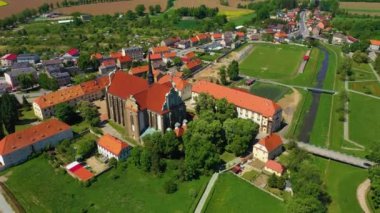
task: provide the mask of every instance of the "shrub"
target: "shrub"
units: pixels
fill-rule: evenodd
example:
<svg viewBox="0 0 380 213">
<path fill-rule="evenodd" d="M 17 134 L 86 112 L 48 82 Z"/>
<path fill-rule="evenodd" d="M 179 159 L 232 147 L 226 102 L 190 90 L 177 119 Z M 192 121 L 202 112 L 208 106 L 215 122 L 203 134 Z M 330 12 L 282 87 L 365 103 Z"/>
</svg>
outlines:
<svg viewBox="0 0 380 213">
<path fill-rule="evenodd" d="M 164 183 L 164 187 L 165 193 L 170 194 L 171 194 L 177 191 L 178 190 L 177 185 L 173 180 L 170 180 Z"/>
</svg>

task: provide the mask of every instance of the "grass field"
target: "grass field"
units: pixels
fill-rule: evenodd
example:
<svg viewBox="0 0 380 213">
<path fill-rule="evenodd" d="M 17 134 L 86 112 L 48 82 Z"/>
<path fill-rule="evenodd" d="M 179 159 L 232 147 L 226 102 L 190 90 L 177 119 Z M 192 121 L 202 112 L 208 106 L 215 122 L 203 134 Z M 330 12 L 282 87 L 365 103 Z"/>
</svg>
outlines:
<svg viewBox="0 0 380 213">
<path fill-rule="evenodd" d="M 180 21 L 176 24 L 176 27 L 180 28 L 178 29 L 197 29 L 199 26 L 199 21 L 195 20 L 182 20 Z"/>
<path fill-rule="evenodd" d="M 228 20 L 234 23 L 238 26 L 239 25 L 243 25 L 245 22 L 253 20 L 251 19 L 256 16 L 255 12 L 251 10 L 248 10 L 242 9 L 240 10 L 223 10 L 219 12 L 219 14 L 224 15 L 226 15 Z"/>
<path fill-rule="evenodd" d="M 34 113 L 33 109 L 27 111 L 26 110 L 22 110 L 20 111 L 21 113 L 19 120 L 16 125 L 16 131 L 25 129 L 26 128 L 30 127 L 32 122 L 34 122 L 38 120 Z"/>
<path fill-rule="evenodd" d="M 240 71 L 244 74 L 256 77 L 274 79 L 281 79 L 288 78 L 296 76 L 298 68 L 302 60 L 302 56 L 306 53 L 306 48 L 297 46 L 289 45 L 280 45 L 260 44 L 256 44 L 253 51 L 240 65 Z"/>
<path fill-rule="evenodd" d="M 284 97 L 287 94 L 291 92 L 291 88 L 290 90 L 289 88 L 277 85 L 264 83 L 260 82 L 255 82 L 251 87 L 250 92 L 253 94 L 270 99 L 274 101 L 277 101 Z"/>
<path fill-rule="evenodd" d="M 275 212 L 277 213 L 285 211 L 284 207 L 284 203 L 279 200 L 260 190 L 242 180 L 230 173 L 226 173 L 219 176 L 219 178 L 216 183 L 213 190 L 211 198 L 208 201 L 205 207 L 205 212 L 210 213 L 214 212 L 218 213 L 223 212 Z"/>
<path fill-rule="evenodd" d="M 8 5 L 8 3 L 2 0 L 0 0 L 0 7 Z"/>
<path fill-rule="evenodd" d="M 364 93 L 373 95 L 378 96 L 380 96 L 380 83 L 377 81 L 367 81 L 365 82 L 350 82 L 349 86 L 350 88 L 350 89 Z"/>
<path fill-rule="evenodd" d="M 350 101 L 349 106 L 350 112 L 349 117 L 350 115 L 350 138 L 355 141 L 363 145 L 368 148 L 369 148 L 371 144 L 380 142 L 379 136 L 378 132 L 373 129 L 380 126 L 380 100 L 353 93 L 350 93 L 349 98 L 350 96 Z"/>
<path fill-rule="evenodd" d="M 350 13 L 358 14 L 375 15 L 380 15 L 380 3 L 378 2 L 340 2 L 340 9 L 343 9 L 349 12 Z"/>
<path fill-rule="evenodd" d="M 49 165 L 46 159 L 39 157 L 22 164 L 9 170 L 11 173 L 5 183 L 15 196 L 27 212 L 65 212 L 66 210 L 72 212 L 82 212 L 86 211 L 93 212 L 118 212 L 122 209 L 132 212 L 188 212 L 192 206 L 201 190 L 206 183 L 208 179 L 204 177 L 196 181 L 181 183 L 178 186 L 178 191 L 173 194 L 165 194 L 163 187 L 164 182 L 171 178 L 170 174 L 166 174 L 160 178 L 143 172 L 131 166 L 127 168 L 126 172 L 121 174 L 119 178 L 115 178 L 113 174 L 116 170 L 112 170 L 98 177 L 96 182 L 89 187 L 83 187 L 74 179 L 69 175 L 55 172 L 52 166 Z"/>
</svg>

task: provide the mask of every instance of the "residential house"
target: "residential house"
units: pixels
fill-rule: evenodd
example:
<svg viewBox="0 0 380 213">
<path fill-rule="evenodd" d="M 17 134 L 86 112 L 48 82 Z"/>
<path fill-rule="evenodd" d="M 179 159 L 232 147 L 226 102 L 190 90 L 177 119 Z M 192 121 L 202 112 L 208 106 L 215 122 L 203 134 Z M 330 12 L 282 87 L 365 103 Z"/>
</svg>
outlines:
<svg viewBox="0 0 380 213">
<path fill-rule="evenodd" d="M 191 98 L 192 86 L 191 84 L 182 78 L 182 72 L 178 72 L 173 75 L 174 74 L 169 74 L 165 75 L 158 80 L 158 83 L 161 84 L 165 84 L 169 83 L 173 84 L 173 87 L 177 90 L 179 95 L 184 101 L 189 99 Z"/>
<path fill-rule="evenodd" d="M 68 84 L 71 83 L 71 77 L 68 71 L 67 72 L 63 66 L 62 60 L 56 59 L 55 60 L 51 60 L 43 61 L 42 64 L 46 73 L 47 73 L 49 77 L 54 78 L 57 82 L 59 86 L 63 86 Z"/>
<path fill-rule="evenodd" d="M 71 83 L 71 77 L 69 73 L 67 72 L 60 72 L 56 73 L 52 73 L 51 72 L 50 77 L 53 78 L 57 81 L 57 83 L 60 87 L 63 86 L 67 85 Z"/>
<path fill-rule="evenodd" d="M 125 69 L 129 69 L 129 68 L 131 65 L 133 60 L 132 57 L 131 57 L 127 55 L 123 56 L 122 56 L 116 59 L 116 64 L 118 68 L 125 70 Z"/>
<path fill-rule="evenodd" d="M 27 62 L 31 64 L 35 64 L 40 62 L 40 58 L 39 55 L 35 54 L 19 54 L 17 57 L 17 62 Z"/>
<path fill-rule="evenodd" d="M 233 44 L 233 39 L 231 38 L 227 38 L 223 39 L 220 43 L 223 47 L 228 47 L 232 48 Z"/>
<path fill-rule="evenodd" d="M 198 58 L 196 58 L 192 60 L 187 63 L 186 64 L 186 68 L 193 72 L 201 68 L 202 64 L 202 61 Z"/>
<path fill-rule="evenodd" d="M 241 32 L 239 31 L 235 33 L 236 37 L 240 40 L 245 40 L 246 36 L 244 32 Z"/>
<path fill-rule="evenodd" d="M 281 164 L 273 160 L 269 160 L 265 163 L 264 170 L 265 171 L 271 174 L 275 174 L 275 175 L 280 177 L 284 174 L 285 170 L 285 167 Z"/>
<path fill-rule="evenodd" d="M 146 78 L 149 70 L 149 65 L 144 65 L 142 66 L 134 67 L 130 69 L 129 74 L 132 75 L 142 78 Z M 159 81 L 158 80 L 161 76 L 161 72 L 159 70 L 155 70 L 154 68 L 153 73 L 155 82 Z"/>
<path fill-rule="evenodd" d="M 54 110 L 55 106 L 62 103 L 66 103 L 72 106 L 76 105 L 80 101 L 92 101 L 97 100 L 104 97 L 105 92 L 105 88 L 109 82 L 109 76 L 103 76 L 103 77 L 76 85 L 45 94 L 40 96 L 33 101 L 33 107 L 34 113 L 39 119 L 43 120 L 52 116 L 54 116 Z"/>
<path fill-rule="evenodd" d="M 163 62 L 167 64 L 169 62 L 173 62 L 174 58 L 177 56 L 176 52 L 171 52 L 163 54 Z"/>
<path fill-rule="evenodd" d="M 169 47 L 165 46 L 157 46 L 159 47 L 155 47 L 151 48 L 151 51 L 152 55 L 157 54 L 162 55 L 166 53 L 169 53 L 170 51 Z"/>
<path fill-rule="evenodd" d="M 194 52 L 192 51 L 187 53 L 180 59 L 185 63 L 188 63 L 189 62 L 195 58 L 196 58 L 196 56 Z"/>
<path fill-rule="evenodd" d="M 221 33 L 213 33 L 211 36 L 212 41 L 218 41 L 222 40 L 223 34 Z"/>
<path fill-rule="evenodd" d="M 340 33 L 334 33 L 332 39 L 332 44 L 338 45 L 346 43 L 346 36 Z"/>
<path fill-rule="evenodd" d="M 1 66 L 4 66 L 9 67 L 17 61 L 17 55 L 15 54 L 10 53 L 8 54 L 7 54 L 1 57 Z"/>
<path fill-rule="evenodd" d="M 177 43 L 180 42 L 181 38 L 180 40 L 180 37 L 172 37 L 167 39 L 166 39 L 161 42 L 161 46 L 173 47 L 176 46 Z"/>
<path fill-rule="evenodd" d="M 289 41 L 288 38 L 288 34 L 284 33 L 286 32 L 281 31 L 274 34 L 274 39 L 276 42 L 280 42 L 280 43 Z"/>
<path fill-rule="evenodd" d="M 123 56 L 122 52 L 110 52 L 110 58 L 111 58 L 115 61 L 119 58 Z M 105 60 L 104 58 L 103 60 Z"/>
<path fill-rule="evenodd" d="M 263 162 L 267 162 L 268 160 L 272 160 L 274 159 L 282 153 L 283 149 L 283 145 L 282 140 L 280 136 L 276 134 L 270 134 L 265 137 L 260 139 L 259 142 L 254 145 L 252 155 L 253 153 L 253 158 L 257 159 Z"/>
<path fill-rule="evenodd" d="M 4 75 L 6 83 L 14 89 L 18 87 L 19 86 L 18 77 L 19 75 L 24 74 L 32 74 L 36 80 L 37 78 L 37 73 L 35 69 L 27 62 L 19 62 L 21 63 L 16 63 L 12 65 L 11 71 L 4 73 Z"/>
<path fill-rule="evenodd" d="M 54 147 L 63 140 L 73 138 L 73 134 L 72 130 L 70 126 L 56 119 L 53 119 L 34 125 L 30 127 L 5 136 L 0 142 L 0 171 L 10 167 L 21 163 L 27 160 L 30 155 L 34 153 L 38 153 L 49 147 Z"/>
<path fill-rule="evenodd" d="M 350 44 L 351 44 L 355 43 L 359 41 L 360 40 L 349 35 L 346 37 L 346 40 L 349 45 Z"/>
<path fill-rule="evenodd" d="M 69 50 L 62 56 L 63 61 L 66 63 L 70 61 L 74 61 L 75 63 L 79 57 L 80 53 L 78 49 L 77 48 L 73 48 Z"/>
<path fill-rule="evenodd" d="M 122 56 L 126 56 L 126 55 L 130 56 L 133 60 L 134 61 L 140 61 L 144 59 L 144 52 L 142 47 L 138 47 L 136 46 L 134 47 L 122 48 Z"/>
<path fill-rule="evenodd" d="M 163 54 L 157 53 L 155 54 L 150 54 L 150 60 L 155 61 L 162 61 L 162 58 Z"/>
<path fill-rule="evenodd" d="M 103 59 L 103 55 L 100 53 L 93 53 L 90 57 L 91 59 L 102 60 Z"/>
<path fill-rule="evenodd" d="M 110 85 L 107 90 L 107 99 L 108 117 L 115 122 L 123 126 L 130 137 L 139 140 L 145 135 L 155 131 L 165 132 L 167 128 L 173 128 L 175 123 L 180 122 L 185 118 L 186 112 L 185 105 L 178 93 L 173 87 L 167 84 L 162 84 L 154 83 L 152 69 L 149 69 L 147 80 L 131 75 L 119 71 L 115 72 Z"/>
<path fill-rule="evenodd" d="M 190 40 L 186 39 L 188 40 L 182 40 L 179 42 L 178 43 L 177 48 L 182 49 L 186 49 L 190 47 L 191 45 L 191 44 Z"/>
<path fill-rule="evenodd" d="M 104 135 L 98 139 L 97 144 L 98 153 L 109 159 L 114 158 L 118 160 L 126 159 L 130 153 L 131 147 L 126 143 L 117 138 L 114 137 L 109 134 Z"/>
<path fill-rule="evenodd" d="M 197 37 L 192 37 L 188 40 L 190 41 L 190 46 L 193 47 L 197 46 L 199 43 L 199 41 Z"/>
<path fill-rule="evenodd" d="M 196 37 L 198 39 L 199 43 L 203 44 L 211 41 L 210 36 L 209 34 L 203 33 L 201 34 L 197 34 Z"/>
<path fill-rule="evenodd" d="M 380 49 L 380 40 L 370 40 L 370 44 L 369 49 L 371 51 L 379 51 Z"/>
<path fill-rule="evenodd" d="M 109 72 L 114 71 L 118 68 L 117 67 L 115 61 L 116 60 L 103 60 L 101 64 L 98 69 L 100 75 L 108 74 Z"/>
<path fill-rule="evenodd" d="M 210 95 L 216 99 L 221 99 L 225 98 L 229 102 L 235 105 L 238 117 L 246 119 L 250 119 L 259 125 L 259 132 L 262 133 L 269 134 L 279 129 L 281 125 L 282 119 L 282 109 L 278 104 L 271 100 L 258 96 L 251 94 L 247 92 L 227 87 L 213 83 L 202 80 L 203 81 L 199 81 L 192 85 L 192 103 L 195 103 L 195 99 L 198 95 L 202 93 L 206 93 Z"/>
</svg>

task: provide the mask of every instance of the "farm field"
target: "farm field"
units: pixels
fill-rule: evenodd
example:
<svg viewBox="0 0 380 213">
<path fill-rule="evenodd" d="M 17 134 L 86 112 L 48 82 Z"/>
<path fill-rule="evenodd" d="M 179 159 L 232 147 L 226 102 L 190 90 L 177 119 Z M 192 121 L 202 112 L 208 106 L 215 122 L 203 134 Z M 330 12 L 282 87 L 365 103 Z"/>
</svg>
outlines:
<svg viewBox="0 0 380 213">
<path fill-rule="evenodd" d="M 239 3 L 243 5 L 245 5 L 249 3 L 248 1 L 240 0 L 228 0 L 228 2 L 229 6 L 225 6 L 221 5 L 220 0 L 206 0 L 208 1 L 200 0 L 191 0 L 193 1 L 185 0 L 177 0 L 174 2 L 174 6 L 175 8 L 186 7 L 197 7 L 202 5 L 206 5 L 208 7 L 213 8 L 218 7 L 220 11 L 226 10 L 228 11 L 232 11 L 230 10 L 237 11 L 242 9 L 237 8 L 237 6 Z"/>
<path fill-rule="evenodd" d="M 252 52 L 240 65 L 240 69 L 242 73 L 250 76 L 262 78 L 277 79 L 283 79 L 290 78 L 296 76 L 298 68 L 302 60 L 303 55 L 306 51 L 306 48 L 297 46 L 285 45 L 258 44 L 257 44 L 256 43 Z"/>
<path fill-rule="evenodd" d="M 380 142 L 377 131 L 373 131 L 373 128 L 368 128 L 368 124 L 371 124 L 372 127 L 376 127 L 380 126 L 380 100 L 353 93 L 350 93 L 349 96 L 350 100 L 349 105 L 350 114 L 349 112 L 350 121 L 349 123 L 350 135 L 350 139 L 355 141 L 361 144 L 367 148 L 370 148 L 371 144 Z"/>
<path fill-rule="evenodd" d="M 350 13 L 357 14 L 376 15 L 380 15 L 380 3 L 378 2 L 340 2 L 340 8 L 343 9 L 347 10 Z"/>
<path fill-rule="evenodd" d="M 350 82 L 349 87 L 353 90 L 364 93 L 377 96 L 380 96 L 380 86 L 379 82 L 375 80 L 375 81 L 356 82 Z"/>
<path fill-rule="evenodd" d="M 141 1 L 137 0 L 128 0 L 130 1 L 108 2 L 100 3 L 75 6 L 56 9 L 55 11 L 58 12 L 65 14 L 70 14 L 74 12 L 78 12 L 85 13 L 93 15 L 97 15 L 108 14 L 112 15 L 116 13 L 125 13 L 129 10 L 135 11 L 134 10 L 137 5 L 142 3 Z M 167 2 L 166 0 L 144 0 L 144 4 L 146 8 L 148 8 L 150 5 L 154 5 L 159 4 L 163 10 L 166 8 Z"/>
<path fill-rule="evenodd" d="M 3 2 L 7 2 L 8 3 L 6 7 L 0 7 L 0 19 L 11 16 L 11 15 L 19 13 L 28 8 L 31 9 L 33 8 L 36 9 L 44 3 L 53 3 L 55 6 L 56 2 L 61 2 L 61 0 L 32 0 L 34 1 L 28 0 L 5 0 L 7 1 L 0 0 L 0 5 L 2 1 Z"/>
<path fill-rule="evenodd" d="M 125 172 L 118 172 L 119 177 L 115 179 L 115 174 L 116 170 L 114 169 L 98 177 L 96 182 L 88 187 L 81 186 L 81 184 L 70 176 L 61 172 L 55 172 L 52 166 L 41 156 L 6 171 L 7 180 L 5 183 L 15 196 L 27 212 L 54 212 L 61 211 L 70 207 L 70 212 L 95 211 L 106 210 L 110 212 L 116 212 L 122 209 L 128 209 L 128 212 L 187 212 L 191 208 L 202 188 L 206 184 L 208 179 L 206 177 L 190 182 L 180 183 L 178 187 L 178 191 L 172 194 L 165 194 L 162 184 L 169 179 L 170 174 L 165 174 L 160 178 L 149 175 L 129 165 Z"/>
<path fill-rule="evenodd" d="M 0 7 L 8 5 L 8 3 L 2 0 L 0 0 Z"/>
<path fill-rule="evenodd" d="M 230 173 L 227 173 L 220 175 L 215 185 L 211 196 L 205 206 L 203 210 L 208 213 L 217 212 L 246 212 L 248 208 L 255 211 L 253 212 L 285 212 L 285 208 L 284 203 L 268 194 L 256 188 L 243 180 L 242 180 Z"/>
<path fill-rule="evenodd" d="M 250 92 L 253 94 L 270 99 L 274 101 L 277 101 L 284 97 L 287 94 L 291 92 L 291 88 L 290 90 L 289 88 L 277 85 L 264 83 L 260 82 L 255 82 L 251 87 Z"/>
</svg>

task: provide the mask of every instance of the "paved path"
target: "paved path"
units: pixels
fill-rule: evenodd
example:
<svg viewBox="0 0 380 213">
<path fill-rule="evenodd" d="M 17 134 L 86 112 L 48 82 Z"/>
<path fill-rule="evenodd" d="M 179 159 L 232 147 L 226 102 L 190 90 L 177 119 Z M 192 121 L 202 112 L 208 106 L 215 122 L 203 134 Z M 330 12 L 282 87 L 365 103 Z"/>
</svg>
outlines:
<svg viewBox="0 0 380 213">
<path fill-rule="evenodd" d="M 370 181 L 371 180 L 367 179 L 359 185 L 357 189 L 357 193 L 356 193 L 358 201 L 362 209 L 365 213 L 371 213 L 370 209 L 367 204 L 366 200 L 366 196 L 370 188 Z"/>
<path fill-rule="evenodd" d="M 11 206 L 7 201 L 5 198 L 3 193 L 5 193 L 1 187 L 0 188 L 0 212 L 5 213 L 11 213 L 15 212 Z"/>
<path fill-rule="evenodd" d="M 204 206 L 210 193 L 211 192 L 214 185 L 217 179 L 218 179 L 219 173 L 214 173 L 211 178 L 199 202 L 195 211 L 195 213 L 201 213 Z"/>
</svg>

